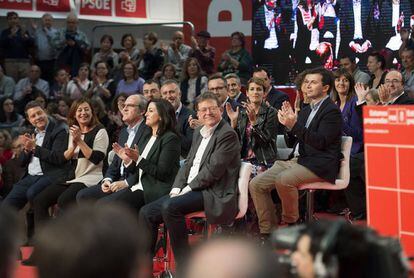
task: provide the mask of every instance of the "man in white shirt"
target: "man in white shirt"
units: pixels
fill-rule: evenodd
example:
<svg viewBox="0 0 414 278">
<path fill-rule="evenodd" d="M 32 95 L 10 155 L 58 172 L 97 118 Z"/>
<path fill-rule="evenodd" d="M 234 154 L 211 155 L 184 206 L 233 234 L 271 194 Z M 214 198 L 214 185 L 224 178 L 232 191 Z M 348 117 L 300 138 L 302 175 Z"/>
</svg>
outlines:
<svg viewBox="0 0 414 278">
<path fill-rule="evenodd" d="M 186 214 L 199 211 L 205 211 L 208 222 L 212 224 L 229 224 L 233 222 L 238 211 L 237 184 L 240 165 L 240 146 L 237 135 L 233 129 L 221 117 L 222 108 L 217 97 L 210 92 L 206 92 L 198 97 L 197 101 L 198 105 L 197 116 L 205 125 L 195 130 L 192 146 L 183 167 L 179 170 L 169 195 L 161 198 L 141 208 L 139 219 L 139 225 L 142 231 L 144 248 L 145 252 L 150 256 L 154 250 L 157 227 L 160 223 L 165 223 L 168 229 L 178 268 L 182 267 L 183 260 L 187 254 L 189 248 L 187 231 L 185 219 Z"/>
<path fill-rule="evenodd" d="M 178 74 L 180 74 L 184 63 L 187 58 L 188 58 L 190 53 L 192 49 L 191 47 L 183 43 L 184 39 L 184 34 L 180 31 L 176 31 L 173 36 L 172 41 L 172 43 L 168 46 L 162 46 L 162 49 L 165 54 L 165 62 L 168 63 L 172 63 L 176 67 L 177 73 Z"/>
</svg>

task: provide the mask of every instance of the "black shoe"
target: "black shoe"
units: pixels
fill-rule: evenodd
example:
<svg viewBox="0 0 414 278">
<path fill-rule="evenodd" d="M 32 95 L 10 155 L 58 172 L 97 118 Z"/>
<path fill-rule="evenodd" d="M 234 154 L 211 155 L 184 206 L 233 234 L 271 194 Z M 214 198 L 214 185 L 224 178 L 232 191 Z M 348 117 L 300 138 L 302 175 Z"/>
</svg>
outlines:
<svg viewBox="0 0 414 278">
<path fill-rule="evenodd" d="M 21 261 L 21 264 L 27 266 L 35 266 L 36 264 L 35 265 L 35 261 L 32 254 L 30 257 L 26 259 Z"/>
</svg>

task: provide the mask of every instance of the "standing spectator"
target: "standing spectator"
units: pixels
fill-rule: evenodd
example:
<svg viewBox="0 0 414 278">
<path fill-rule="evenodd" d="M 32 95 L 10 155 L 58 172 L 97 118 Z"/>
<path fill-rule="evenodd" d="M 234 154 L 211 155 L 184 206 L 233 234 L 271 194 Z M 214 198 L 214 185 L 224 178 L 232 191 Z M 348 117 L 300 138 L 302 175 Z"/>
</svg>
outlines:
<svg viewBox="0 0 414 278">
<path fill-rule="evenodd" d="M 368 55 L 367 66 L 368 69 L 371 74 L 371 78 L 368 84 L 368 87 L 371 88 L 377 89 L 380 85 L 384 84 L 385 77 L 386 73 L 385 69 L 386 63 L 384 56 L 378 52 L 374 51 L 376 52 L 373 52 Z"/>
<path fill-rule="evenodd" d="M 58 54 L 56 64 L 57 62 L 57 68 L 67 68 L 71 76 L 76 76 L 79 69 L 80 64 L 85 60 L 86 55 L 89 50 L 90 45 L 86 34 L 78 29 L 78 19 L 76 15 L 70 12 L 66 19 L 66 27 L 59 30 L 51 41 L 52 45 L 56 48 L 59 53 Z"/>
<path fill-rule="evenodd" d="M 15 88 L 15 83 L 14 79 L 10 77 L 5 75 L 4 71 L 2 66 L 0 64 L 0 96 L 5 96 L 14 97 L 11 95 L 13 95 Z"/>
<path fill-rule="evenodd" d="M 94 96 L 98 96 L 106 102 L 104 103 L 110 104 L 113 97 L 115 95 L 116 87 L 114 80 L 109 78 L 109 65 L 105 62 L 98 62 L 95 66 L 97 70 L 93 73 L 92 80 L 92 84 L 86 93 L 88 97 Z"/>
<path fill-rule="evenodd" d="M 163 53 L 161 49 L 155 46 L 158 40 L 157 34 L 153 32 L 149 32 L 144 35 L 143 42 L 144 48 L 139 50 L 138 68 L 141 77 L 145 80 L 151 79 L 155 76 L 153 75 L 162 68 L 164 61 Z"/>
<path fill-rule="evenodd" d="M 46 95 L 46 97 L 49 97 L 49 85 L 47 81 L 40 79 L 41 73 L 40 67 L 36 65 L 32 65 L 29 72 L 28 77 L 19 80 L 15 88 L 14 100 L 19 101 L 20 110 L 23 110 L 25 104 L 34 99 L 37 92 L 40 92 Z"/>
<path fill-rule="evenodd" d="M 245 86 L 251 75 L 252 71 L 252 67 L 253 63 L 252 58 L 248 51 L 245 48 L 245 35 L 241 32 L 235 32 L 231 34 L 231 48 L 223 53 L 221 61 L 218 67 L 218 71 L 222 72 L 224 76 L 230 73 L 237 73 L 241 80 L 241 83 Z"/>
<path fill-rule="evenodd" d="M 70 98 L 73 100 L 79 99 L 85 95 L 87 91 L 91 86 L 93 82 L 89 80 L 89 64 L 85 63 L 82 63 L 79 68 L 78 75 L 70 80 L 67 86 L 67 92 Z"/>
<path fill-rule="evenodd" d="M 181 102 L 185 105 L 192 105 L 197 97 L 205 91 L 207 90 L 207 85 L 208 77 L 204 76 L 199 63 L 197 59 L 189 57 L 184 64 L 181 79 L 180 85 L 181 93 Z"/>
<path fill-rule="evenodd" d="M 7 29 L 3 30 L 0 36 L 0 47 L 2 50 L 5 59 L 4 64 L 7 75 L 13 78 L 16 82 L 27 75 L 29 71 L 30 65 L 30 48 L 34 46 L 34 41 L 27 31 L 22 28 L 19 21 L 19 17 L 16 12 L 12 11 L 13 12 L 8 12 L 6 16 L 8 25 L 9 26 Z"/>
<path fill-rule="evenodd" d="M 184 34 L 180 31 L 176 31 L 173 36 L 172 41 L 169 46 L 164 45 L 162 48 L 166 56 L 165 57 L 166 63 L 172 63 L 176 68 L 178 74 L 182 73 L 181 72 L 182 67 L 185 61 L 188 57 L 192 48 L 189 46 L 184 44 L 183 42 L 184 38 Z"/>
<path fill-rule="evenodd" d="M 191 43 L 192 49 L 189 56 L 197 59 L 200 65 L 202 70 L 208 75 L 212 74 L 214 71 L 214 61 L 216 50 L 215 48 L 209 45 L 209 40 L 211 37 L 210 33 L 206 31 L 201 31 L 197 33 L 197 39 L 191 36 Z"/>
<path fill-rule="evenodd" d="M 10 97 L 4 97 L 0 99 L 0 129 L 9 129 L 16 128 L 22 125 L 24 121 L 23 117 L 19 114 L 16 112 L 13 99 Z"/>
<path fill-rule="evenodd" d="M 91 64 L 91 70 L 93 71 L 95 70 L 95 66 L 98 61 L 103 61 L 107 63 L 109 67 L 111 72 L 112 72 L 112 70 L 118 67 L 119 58 L 118 54 L 112 49 L 114 41 L 113 36 L 106 34 L 101 37 L 100 42 L 100 50 L 93 56 Z"/>
<path fill-rule="evenodd" d="M 56 49 L 52 46 L 51 41 L 57 34 L 57 29 L 52 26 L 53 22 L 53 17 L 50 13 L 45 13 L 42 17 L 41 27 L 39 27 L 32 21 L 32 31 L 36 48 L 36 54 L 35 61 L 37 65 L 41 68 L 42 74 L 41 78 L 47 81 L 52 85 L 54 74 L 54 70 L 56 55 Z"/>
<path fill-rule="evenodd" d="M 127 62 L 122 65 L 123 79 L 119 81 L 118 85 L 117 86 L 116 94 L 122 93 L 126 93 L 127 95 L 138 94 L 142 94 L 143 84 L 144 84 L 144 80 L 138 76 L 138 72 L 137 68 L 133 62 L 129 61 L 130 62 Z"/>
<path fill-rule="evenodd" d="M 66 96 L 68 96 L 68 92 L 67 88 L 70 77 L 70 76 L 66 70 L 67 69 L 62 68 L 60 69 L 59 69 L 55 72 L 54 81 L 50 91 L 50 97 L 54 99 L 56 98 L 60 98 Z"/>
<path fill-rule="evenodd" d="M 161 85 L 167 80 L 176 80 L 177 82 L 177 73 L 176 69 L 174 65 L 170 63 L 166 63 L 168 64 L 164 64 L 161 71 L 157 72 L 154 76 L 154 79 L 157 80 L 160 85 Z"/>
<path fill-rule="evenodd" d="M 128 33 L 122 36 L 121 41 L 121 46 L 125 49 L 119 53 L 119 64 L 120 66 L 125 63 L 129 61 L 132 61 L 136 66 L 138 61 L 139 55 L 139 50 L 135 47 L 136 45 L 136 41 L 132 34 Z M 122 76 L 122 71 L 121 74 Z"/>
</svg>

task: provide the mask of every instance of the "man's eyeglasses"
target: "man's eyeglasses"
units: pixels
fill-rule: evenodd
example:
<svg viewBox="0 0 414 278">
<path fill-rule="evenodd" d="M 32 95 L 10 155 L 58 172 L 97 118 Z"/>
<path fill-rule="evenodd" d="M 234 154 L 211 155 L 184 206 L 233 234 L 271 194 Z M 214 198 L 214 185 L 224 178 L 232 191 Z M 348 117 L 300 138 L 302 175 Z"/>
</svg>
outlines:
<svg viewBox="0 0 414 278">
<path fill-rule="evenodd" d="M 219 91 L 224 89 L 225 87 L 224 86 L 220 86 L 220 87 L 209 88 L 209 91 Z"/>
<path fill-rule="evenodd" d="M 124 103 L 123 108 L 127 107 L 130 108 L 139 107 L 139 105 L 129 104 L 125 104 Z"/>
<path fill-rule="evenodd" d="M 198 112 L 202 113 L 206 113 L 208 111 L 212 112 L 216 112 L 219 108 L 218 106 L 213 106 L 211 107 L 205 107 L 198 109 Z"/>
<path fill-rule="evenodd" d="M 390 83 L 395 84 L 402 83 L 402 80 L 392 79 L 394 80 L 386 80 L 385 79 L 384 84 L 392 84 Z"/>
</svg>

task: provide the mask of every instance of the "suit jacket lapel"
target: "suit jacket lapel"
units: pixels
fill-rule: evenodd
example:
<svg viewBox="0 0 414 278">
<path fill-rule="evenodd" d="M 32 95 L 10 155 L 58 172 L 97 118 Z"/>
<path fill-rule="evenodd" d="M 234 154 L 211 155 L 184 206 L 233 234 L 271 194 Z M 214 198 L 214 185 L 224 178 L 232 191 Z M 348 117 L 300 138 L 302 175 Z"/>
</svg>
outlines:
<svg viewBox="0 0 414 278">
<path fill-rule="evenodd" d="M 42 147 L 44 147 L 48 145 L 48 141 L 50 140 L 50 137 L 54 127 L 54 123 L 49 119 L 48 118 L 49 122 L 45 133 L 44 141 L 43 139 Z"/>
<path fill-rule="evenodd" d="M 207 145 L 202 157 L 200 164 L 200 170 L 201 168 L 212 150 L 215 143 L 217 137 L 217 133 L 219 132 L 224 120 L 222 119 L 221 121 L 212 135 Z"/>
</svg>

